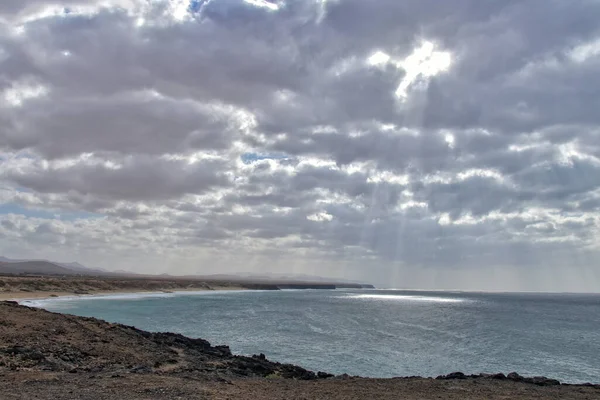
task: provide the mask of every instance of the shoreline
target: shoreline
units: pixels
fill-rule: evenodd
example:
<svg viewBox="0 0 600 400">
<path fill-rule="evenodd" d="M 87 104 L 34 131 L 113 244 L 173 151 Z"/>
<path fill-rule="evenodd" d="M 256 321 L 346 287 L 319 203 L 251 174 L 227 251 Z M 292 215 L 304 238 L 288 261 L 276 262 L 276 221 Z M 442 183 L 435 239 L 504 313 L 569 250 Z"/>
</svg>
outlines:
<svg viewBox="0 0 600 400">
<path fill-rule="evenodd" d="M 320 289 L 353 288 L 363 288 L 367 285 L 350 285 L 335 283 L 323 283 L 276 281 L 240 280 L 225 280 L 203 279 L 180 277 L 153 277 L 149 276 L 139 277 L 76 276 L 24 275 L 0 275 L 0 300 L 39 300 L 49 298 L 72 296 L 97 296 L 117 294 L 193 292 L 216 291 L 251 290 Z"/>
<path fill-rule="evenodd" d="M 124 295 L 138 295 L 151 297 L 155 295 L 190 295 L 214 292 L 218 293 L 233 292 L 241 292 L 262 291 L 258 289 L 249 289 L 232 286 L 215 289 L 204 289 L 194 288 L 178 290 L 132 291 L 99 291 L 94 293 L 80 294 L 75 294 L 67 292 L 53 293 L 48 297 L 49 292 L 22 293 L 34 296 L 28 297 L 9 298 L 11 293 L 4 293 L 6 298 L 0 297 L 0 303 L 15 303 L 21 306 L 38 309 L 58 315 L 71 315 L 60 311 L 50 311 L 36 301 L 57 300 L 76 300 L 80 298 L 93 300 L 105 297 Z M 390 376 L 384 377 L 342 374 L 343 379 L 369 379 L 378 380 L 401 379 L 420 379 L 429 380 L 433 379 L 442 380 L 485 379 L 502 380 L 534 384 L 540 386 L 552 386 L 556 385 L 580 387 L 595 387 L 600 389 L 600 381 L 596 382 L 583 381 L 575 382 L 564 381 L 543 376 L 522 376 L 515 372 L 507 373 L 474 373 L 452 372 L 445 375 L 433 376 Z M 238 354 L 240 356 L 248 358 L 249 354 Z M 143 331 L 139 328 L 131 326 L 134 330 Z M 0 354 L 2 349 L 2 344 L 0 340 Z M 164 333 L 173 334 L 169 330 Z M 0 328 L 3 323 L 0 319 Z M 95 316 L 90 318 L 97 319 Z"/>
<path fill-rule="evenodd" d="M 101 320 L 52 312 L 0 300 L 0 393 L 15 398 L 108 400 L 116 398 L 139 399 L 171 399 L 184 398 L 269 400 L 302 398 L 307 400 L 326 399 L 430 399 L 472 400 L 529 399 L 590 399 L 600 397 L 600 385 L 566 384 L 544 377 L 524 377 L 515 373 L 467 375 L 457 372 L 435 378 L 415 377 L 369 378 L 310 371 L 298 366 L 271 361 L 262 354 L 249 356 L 233 355 L 228 346 L 215 346 L 202 339 L 194 339 L 173 333 L 148 332 L 133 327 Z"/>
<path fill-rule="evenodd" d="M 0 301 L 15 301 L 19 303 L 27 301 L 47 300 L 63 298 L 94 298 L 114 295 L 143 294 L 151 295 L 162 294 L 176 294 L 183 293 L 206 292 L 244 291 L 253 290 L 243 287 L 233 286 L 225 287 L 209 288 L 167 289 L 145 290 L 141 289 L 121 290 L 93 291 L 82 293 L 63 291 L 55 291 L 47 292 L 43 291 L 25 292 L 0 292 Z"/>
</svg>

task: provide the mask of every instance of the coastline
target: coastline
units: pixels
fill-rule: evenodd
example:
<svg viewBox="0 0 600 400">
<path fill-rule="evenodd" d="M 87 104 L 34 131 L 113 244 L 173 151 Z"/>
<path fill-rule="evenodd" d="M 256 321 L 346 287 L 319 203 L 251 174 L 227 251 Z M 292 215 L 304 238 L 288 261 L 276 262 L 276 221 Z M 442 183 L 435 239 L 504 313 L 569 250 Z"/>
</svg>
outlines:
<svg viewBox="0 0 600 400">
<path fill-rule="evenodd" d="M 297 366 L 270 361 L 264 355 L 242 356 L 233 355 L 227 346 L 214 346 L 202 339 L 192 339 L 178 334 L 146 332 L 130 326 L 106 322 L 95 318 L 88 318 L 50 312 L 9 302 L 0 302 L 0 392 L 6 399 L 83 399 L 96 400 L 120 398 L 137 399 L 165 399 L 198 398 L 219 400 L 224 399 L 374 399 L 494 399 L 591 399 L 600 397 L 600 385 L 568 385 L 542 377 L 526 378 L 517 374 L 473 375 L 453 373 L 435 378 L 407 377 L 381 379 L 331 375 L 323 372 L 313 372 Z"/>
<path fill-rule="evenodd" d="M 11 292 L 0 292 L 0 301 L 15 301 L 19 303 L 27 301 L 42 300 L 47 300 L 61 298 L 76 298 L 80 297 L 87 298 L 93 298 L 113 295 L 144 294 L 152 295 L 159 294 L 171 294 L 201 292 L 213 292 L 251 290 L 240 286 L 223 286 L 215 289 L 211 288 L 192 288 L 171 290 L 167 289 L 162 290 L 160 289 L 150 291 L 141 289 L 119 290 L 92 291 L 84 293 L 80 293 L 64 291 L 59 291 Z"/>
<path fill-rule="evenodd" d="M 246 290 L 318 289 L 355 288 L 371 288 L 371 285 L 334 283 L 282 281 L 264 281 L 248 279 L 239 279 L 223 280 L 188 277 L 140 276 L 91 276 L 83 275 L 69 276 L 43 275 L 0 275 L 0 301 L 7 300 L 39 300 L 47 298 L 70 296 L 96 296 L 118 294 L 192 292 Z"/>
</svg>

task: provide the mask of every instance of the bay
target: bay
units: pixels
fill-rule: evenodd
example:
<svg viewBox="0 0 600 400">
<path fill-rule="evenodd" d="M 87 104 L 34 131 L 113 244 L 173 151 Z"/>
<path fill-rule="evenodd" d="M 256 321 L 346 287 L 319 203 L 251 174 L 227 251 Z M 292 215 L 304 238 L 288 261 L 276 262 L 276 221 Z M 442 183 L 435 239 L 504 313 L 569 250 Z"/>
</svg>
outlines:
<svg viewBox="0 0 600 400">
<path fill-rule="evenodd" d="M 412 376 L 434 376 L 455 371 L 470 373 L 506 373 L 514 371 L 527 376 L 541 375 L 571 383 L 600 383 L 600 294 L 483 293 L 386 290 L 283 290 L 279 291 L 215 291 L 154 294 L 132 294 L 85 297 L 59 298 L 23 302 L 53 311 L 95 317 L 152 331 L 168 331 L 206 339 L 212 343 L 229 345 L 234 353 L 249 355 L 263 353 L 270 359 L 300 365 L 308 369 L 372 377 Z"/>
</svg>

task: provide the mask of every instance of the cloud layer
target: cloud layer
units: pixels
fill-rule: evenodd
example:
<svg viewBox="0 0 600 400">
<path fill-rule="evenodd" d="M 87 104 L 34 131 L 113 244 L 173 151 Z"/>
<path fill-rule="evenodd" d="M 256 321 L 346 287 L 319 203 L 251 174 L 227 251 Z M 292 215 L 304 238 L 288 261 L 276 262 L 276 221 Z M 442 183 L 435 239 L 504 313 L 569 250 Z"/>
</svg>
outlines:
<svg viewBox="0 0 600 400">
<path fill-rule="evenodd" d="M 600 290 L 598 234 L 600 223 L 600 78 L 600 3 L 592 0 L 517 0 L 505 2 L 409 0 L 282 0 L 277 2 L 232 0 L 122 0 L 90 1 L 11 0 L 0 3 L 0 253 L 10 256 L 74 259 L 96 266 L 144 272 L 201 273 L 244 271 L 314 274 L 370 281 L 388 286 L 520 290 Z"/>
</svg>

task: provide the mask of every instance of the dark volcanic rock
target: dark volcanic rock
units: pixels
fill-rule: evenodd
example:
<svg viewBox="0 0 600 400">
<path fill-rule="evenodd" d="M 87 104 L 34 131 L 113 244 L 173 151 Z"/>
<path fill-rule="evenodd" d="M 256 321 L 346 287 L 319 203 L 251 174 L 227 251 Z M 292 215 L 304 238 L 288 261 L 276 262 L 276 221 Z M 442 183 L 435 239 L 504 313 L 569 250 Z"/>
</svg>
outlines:
<svg viewBox="0 0 600 400">
<path fill-rule="evenodd" d="M 182 347 L 191 350 L 197 351 L 202 353 L 219 357 L 228 357 L 232 355 L 230 348 L 227 346 L 213 346 L 207 341 L 203 339 L 195 339 L 184 336 L 180 334 L 172 333 L 152 333 L 136 329 L 138 328 L 128 327 L 133 329 L 142 335 L 158 343 L 169 346 Z"/>
<path fill-rule="evenodd" d="M 541 386 L 551 386 L 560 385 L 560 383 L 558 380 L 546 378 L 546 377 L 541 376 L 539 377 L 525 378 L 524 377 L 523 382 L 536 384 L 536 385 Z"/>
<path fill-rule="evenodd" d="M 468 376 L 461 372 L 454 372 L 447 375 L 441 375 L 435 378 L 441 380 L 468 379 L 466 378 L 479 379 L 510 380 L 511 381 L 528 383 L 540 386 L 548 386 L 561 385 L 561 383 L 557 380 L 541 376 L 535 377 L 524 377 L 515 372 L 511 372 L 507 376 L 502 373 L 492 374 L 485 374 L 485 373 L 474 375 L 470 375 Z"/>
<path fill-rule="evenodd" d="M 266 357 L 261 358 L 261 354 L 253 357 L 235 356 L 228 363 L 228 368 L 242 376 L 258 376 L 262 377 L 275 376 L 286 378 L 304 380 L 311 380 L 319 378 L 316 374 L 301 367 L 289 364 L 283 364 L 267 360 Z"/>
<path fill-rule="evenodd" d="M 335 376 L 332 374 L 320 371 L 318 372 L 317 373 L 317 378 L 324 379 L 330 378 Z"/>
<path fill-rule="evenodd" d="M 291 378 L 303 380 L 310 380 L 317 379 L 317 375 L 313 372 L 297 366 L 289 364 L 281 364 L 278 372 L 282 377 L 287 378 Z"/>
<path fill-rule="evenodd" d="M 436 379 L 441 380 L 463 379 L 467 379 L 467 377 L 464 373 L 460 372 L 455 372 L 445 375 L 441 375 L 437 377 L 436 378 Z"/>
<path fill-rule="evenodd" d="M 510 380 L 519 382 L 524 380 L 524 377 L 515 372 L 512 372 L 508 374 L 506 378 Z"/>
</svg>

